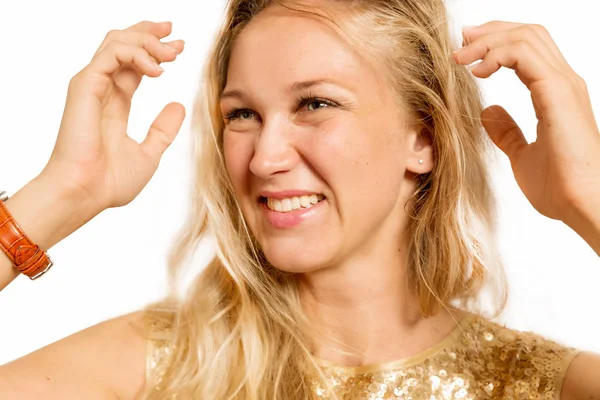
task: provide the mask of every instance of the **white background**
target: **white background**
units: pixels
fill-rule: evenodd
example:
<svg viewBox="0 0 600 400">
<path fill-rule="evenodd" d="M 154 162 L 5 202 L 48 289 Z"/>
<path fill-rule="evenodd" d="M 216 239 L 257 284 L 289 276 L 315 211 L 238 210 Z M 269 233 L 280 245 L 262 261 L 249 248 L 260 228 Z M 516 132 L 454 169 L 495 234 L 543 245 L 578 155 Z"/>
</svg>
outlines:
<svg viewBox="0 0 600 400">
<path fill-rule="evenodd" d="M 0 293 L 0 365 L 102 320 L 135 310 L 165 294 L 165 256 L 184 218 L 189 184 L 191 108 L 207 48 L 221 19 L 223 2 L 218 0 L 124 1 L 109 0 L 80 2 L 59 0 L 0 2 L 2 47 L 0 69 L 0 188 L 14 193 L 40 172 L 52 151 L 61 119 L 68 81 L 86 65 L 109 29 L 123 29 L 141 20 L 174 21 L 174 32 L 170 39 L 185 39 L 186 50 L 175 63 L 164 65 L 166 72 L 158 79 L 145 78 L 134 99 L 129 132 L 139 142 L 157 113 L 169 101 L 180 101 L 189 112 L 180 134 L 163 158 L 158 172 L 138 197 L 127 207 L 106 211 L 50 250 L 56 265 L 49 274 L 34 282 L 21 276 Z M 509 304 L 501 320 L 514 328 L 532 330 L 575 347 L 600 352 L 600 261 L 593 251 L 567 226 L 539 215 L 529 204 L 514 181 L 508 161 L 500 155 L 494 170 L 500 207 L 500 245 L 510 283 Z M 600 57 L 597 51 L 599 32 L 595 2 L 588 0 L 553 1 L 547 0 L 449 0 L 453 29 L 458 38 L 461 25 L 477 25 L 494 19 L 541 23 L 548 28 L 572 67 L 587 81 L 596 113 L 600 117 L 600 78 L 597 73 Z M 510 70 L 504 70 L 481 82 L 487 104 L 502 104 L 521 125 L 530 141 L 535 139 L 535 117 L 527 90 Z M 573 141 L 579 132 L 572 132 Z"/>
</svg>

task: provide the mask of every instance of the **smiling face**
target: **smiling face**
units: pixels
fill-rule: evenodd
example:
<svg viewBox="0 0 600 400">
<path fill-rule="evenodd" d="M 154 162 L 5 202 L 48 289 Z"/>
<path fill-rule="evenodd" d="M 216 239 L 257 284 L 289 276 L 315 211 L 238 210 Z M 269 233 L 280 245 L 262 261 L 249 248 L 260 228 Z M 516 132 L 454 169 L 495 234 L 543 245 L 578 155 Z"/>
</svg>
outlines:
<svg viewBox="0 0 600 400">
<path fill-rule="evenodd" d="M 225 122 L 223 142 L 226 165 L 245 219 L 267 258 L 275 267 L 291 272 L 307 272 L 340 264 L 354 257 L 369 257 L 381 243 L 397 243 L 407 220 L 403 207 L 415 188 L 406 167 L 420 147 L 415 131 L 407 129 L 407 120 L 397 112 L 392 92 L 375 69 L 352 50 L 346 42 L 322 20 L 276 6 L 272 6 L 263 11 L 246 26 L 235 42 L 228 67 L 227 82 L 220 103 Z"/>
</svg>

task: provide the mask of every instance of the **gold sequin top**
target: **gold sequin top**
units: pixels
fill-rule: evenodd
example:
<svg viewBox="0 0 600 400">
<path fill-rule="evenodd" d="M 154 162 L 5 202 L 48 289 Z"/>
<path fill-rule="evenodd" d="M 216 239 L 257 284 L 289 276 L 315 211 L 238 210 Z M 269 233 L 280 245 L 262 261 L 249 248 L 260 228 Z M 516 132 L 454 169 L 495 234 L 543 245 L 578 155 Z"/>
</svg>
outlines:
<svg viewBox="0 0 600 400">
<path fill-rule="evenodd" d="M 578 351 L 529 332 L 522 332 L 503 327 L 475 314 L 467 314 L 447 337 L 436 345 L 412 357 L 395 361 L 354 367 L 341 366 L 322 359 L 317 359 L 339 400 L 389 400 L 403 399 L 410 400 L 459 399 L 548 399 L 559 400 L 563 381 L 569 364 Z M 168 350 L 164 345 L 149 342 L 147 369 L 148 375 Z M 312 385 L 317 399 L 332 400 L 322 384 L 315 380 Z"/>
</svg>

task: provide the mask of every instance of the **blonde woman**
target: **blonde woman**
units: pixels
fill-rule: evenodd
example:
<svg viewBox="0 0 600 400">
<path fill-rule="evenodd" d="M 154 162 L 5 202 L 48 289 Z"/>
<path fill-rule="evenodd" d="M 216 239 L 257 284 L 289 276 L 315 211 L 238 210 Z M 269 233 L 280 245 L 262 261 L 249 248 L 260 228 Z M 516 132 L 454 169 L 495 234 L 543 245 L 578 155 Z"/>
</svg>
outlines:
<svg viewBox="0 0 600 400">
<path fill-rule="evenodd" d="M 584 81 L 572 71 L 544 27 L 495 21 L 465 31 L 464 48 L 453 50 L 442 0 L 231 0 L 223 27 L 210 54 L 193 116 L 197 139 L 193 214 L 169 260 L 174 283 L 201 237 L 213 235 L 218 252 L 181 300 L 174 286 L 172 296 L 140 312 L 105 322 L 0 367 L 0 399 L 408 399 L 503 398 L 588 399 L 600 396 L 600 358 L 528 333 L 502 328 L 479 314 L 478 294 L 485 285 L 495 286 L 497 312 L 504 304 L 502 270 L 493 244 L 494 204 L 485 161 L 492 141 L 509 157 L 520 188 L 540 214 L 565 222 L 600 255 L 600 136 Z M 33 244 L 47 250 L 105 209 L 129 204 L 151 178 L 162 155 L 179 130 L 185 115 L 182 105 L 171 102 L 158 116 L 140 145 L 126 135 L 130 99 L 144 76 L 160 76 L 159 63 L 174 61 L 183 50 L 183 41 L 160 42 L 171 33 L 171 24 L 145 21 L 122 31 L 110 31 L 89 65 L 71 80 L 62 126 L 52 156 L 42 173 L 6 202 L 0 237 L 4 252 L 0 267 L 0 287 L 6 286 L 21 272 L 34 277 L 49 267 L 41 252 L 23 252 L 17 258 L 14 244 L 26 239 L 15 234 L 17 223 Z M 484 110 L 474 77 L 486 78 L 502 67 L 512 68 L 531 92 L 538 122 L 537 142 L 529 144 L 511 117 L 498 105 Z M 465 66 L 478 60 L 483 62 L 470 71 Z"/>
</svg>

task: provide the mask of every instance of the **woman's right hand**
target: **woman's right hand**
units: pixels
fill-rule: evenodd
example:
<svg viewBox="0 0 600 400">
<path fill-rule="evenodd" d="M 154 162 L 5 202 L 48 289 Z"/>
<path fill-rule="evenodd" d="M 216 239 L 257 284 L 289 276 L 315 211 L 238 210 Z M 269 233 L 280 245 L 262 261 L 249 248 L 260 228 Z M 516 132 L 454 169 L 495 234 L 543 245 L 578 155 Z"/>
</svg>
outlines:
<svg viewBox="0 0 600 400">
<path fill-rule="evenodd" d="M 132 97 L 141 82 L 143 76 L 158 77 L 162 72 L 156 63 L 174 61 L 185 45 L 182 40 L 171 41 L 164 44 L 159 40 L 171 34 L 172 24 L 143 21 L 124 30 L 114 30 L 109 32 L 89 64 L 73 77 L 69 85 L 65 109 L 54 149 L 46 166 L 38 178 L 64 189 L 74 194 L 96 210 L 86 210 L 91 214 L 96 214 L 107 208 L 126 205 L 138 195 L 156 171 L 162 154 L 175 138 L 184 120 L 186 110 L 180 103 L 167 104 L 153 122 L 144 140 L 140 144 L 128 136 L 127 129 Z"/>
</svg>

